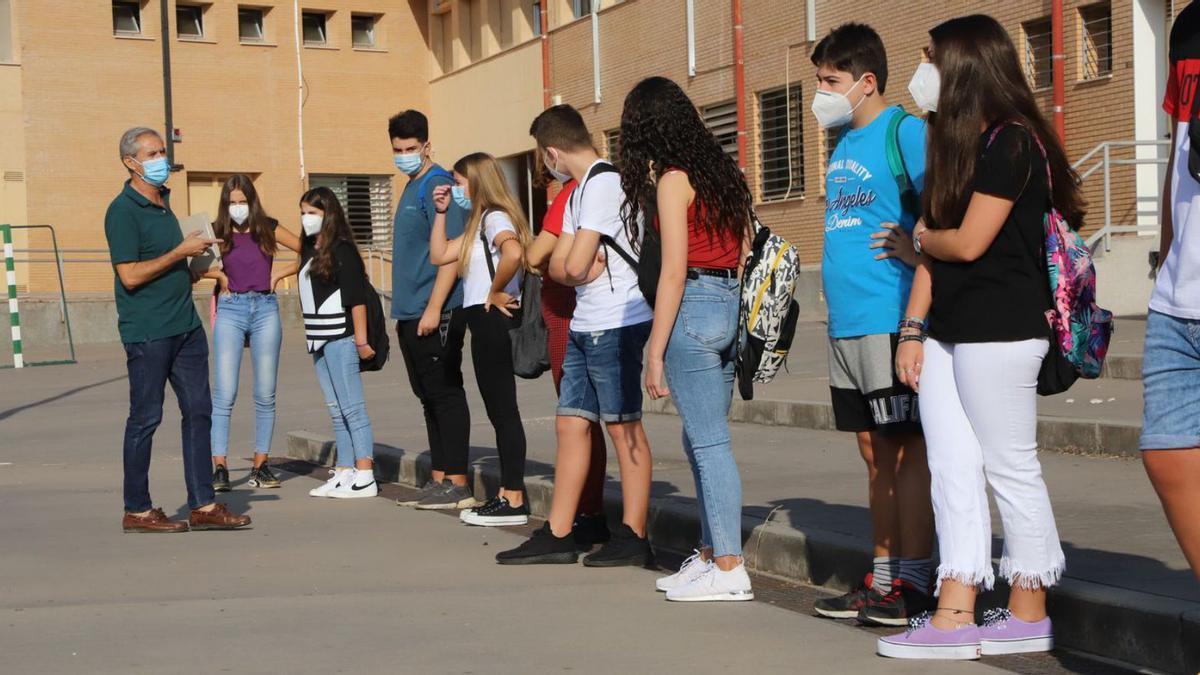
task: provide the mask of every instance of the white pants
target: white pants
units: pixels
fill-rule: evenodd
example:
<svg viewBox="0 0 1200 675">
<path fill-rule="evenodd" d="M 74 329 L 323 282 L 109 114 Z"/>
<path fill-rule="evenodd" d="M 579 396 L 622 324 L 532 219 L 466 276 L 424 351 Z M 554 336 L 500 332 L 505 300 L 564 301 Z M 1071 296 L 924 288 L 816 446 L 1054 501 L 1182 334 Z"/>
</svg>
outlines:
<svg viewBox="0 0 1200 675">
<path fill-rule="evenodd" d="M 997 503 L 1005 537 L 999 573 L 1014 587 L 1034 589 L 1055 585 L 1066 566 L 1037 454 L 1037 375 L 1050 343 L 1044 339 L 999 343 L 941 343 L 929 338 L 925 348 L 925 360 L 921 374 L 919 404 L 927 446 L 932 495 L 941 560 L 937 575 L 938 592 L 944 579 L 986 589 L 993 587 L 991 519 L 986 487 L 990 484 Z"/>
</svg>

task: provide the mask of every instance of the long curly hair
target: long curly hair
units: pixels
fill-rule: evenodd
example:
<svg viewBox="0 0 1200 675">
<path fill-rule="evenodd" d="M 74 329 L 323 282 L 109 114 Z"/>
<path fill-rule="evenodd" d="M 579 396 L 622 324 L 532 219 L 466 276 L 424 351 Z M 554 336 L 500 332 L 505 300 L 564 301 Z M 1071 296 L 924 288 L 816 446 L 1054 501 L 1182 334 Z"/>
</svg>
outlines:
<svg viewBox="0 0 1200 675">
<path fill-rule="evenodd" d="M 752 197 L 741 170 L 705 125 L 693 103 L 678 85 L 670 79 L 656 76 L 640 81 L 626 97 L 621 121 L 619 162 L 621 182 L 625 197 L 622 209 L 624 224 L 632 242 L 639 241 L 639 219 L 650 224 L 656 215 L 657 180 L 671 167 L 685 170 L 696 194 L 694 203 L 701 227 L 711 238 L 718 239 L 727 234 L 736 237 L 739 243 L 745 235 L 752 215 Z"/>
<path fill-rule="evenodd" d="M 228 255 L 233 245 L 231 233 L 235 227 L 229 214 L 230 197 L 233 190 L 242 192 L 249 208 L 249 215 L 245 225 L 253 240 L 266 256 L 275 256 L 277 246 L 274 228 L 278 223 L 267 215 L 261 204 L 251 178 L 243 174 L 234 174 L 224 182 L 220 196 L 218 210 L 213 225 L 215 237 L 222 240 L 220 247 L 222 255 Z"/>
<path fill-rule="evenodd" d="M 315 237 L 320 245 L 312 263 L 312 274 L 327 281 L 334 277 L 334 248 L 339 241 L 346 241 L 353 245 L 356 243 L 352 229 L 349 224 L 339 200 L 331 189 L 322 186 L 309 189 L 300 199 L 300 204 L 306 204 L 324 213 L 321 229 Z"/>
</svg>

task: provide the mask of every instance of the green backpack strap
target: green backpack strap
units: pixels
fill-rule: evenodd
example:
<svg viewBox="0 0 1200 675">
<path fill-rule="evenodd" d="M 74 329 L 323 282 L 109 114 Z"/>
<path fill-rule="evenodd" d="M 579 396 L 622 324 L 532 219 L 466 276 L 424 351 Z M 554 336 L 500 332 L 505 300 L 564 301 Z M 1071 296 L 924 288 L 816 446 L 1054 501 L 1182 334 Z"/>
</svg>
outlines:
<svg viewBox="0 0 1200 675">
<path fill-rule="evenodd" d="M 916 218 L 920 218 L 920 207 L 918 195 L 904 165 L 903 154 L 899 139 L 899 128 L 903 121 L 912 116 L 901 109 L 897 114 L 893 114 L 889 122 L 886 133 L 886 154 L 888 165 L 899 191 L 902 211 L 912 214 Z"/>
</svg>

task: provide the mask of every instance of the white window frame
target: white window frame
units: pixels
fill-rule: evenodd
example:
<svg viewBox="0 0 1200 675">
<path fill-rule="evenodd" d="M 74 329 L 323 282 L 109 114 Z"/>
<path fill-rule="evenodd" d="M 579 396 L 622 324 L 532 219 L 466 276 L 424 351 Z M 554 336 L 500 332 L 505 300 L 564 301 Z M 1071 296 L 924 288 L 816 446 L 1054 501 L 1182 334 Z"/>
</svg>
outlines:
<svg viewBox="0 0 1200 675">
<path fill-rule="evenodd" d="M 129 37 L 143 35 L 143 26 L 141 14 L 142 4 L 141 0 L 114 0 L 111 4 L 113 12 L 113 36 Z M 120 8 L 132 8 L 134 13 L 132 18 L 136 28 L 134 31 L 118 29 L 116 12 Z"/>
<path fill-rule="evenodd" d="M 322 11 L 310 10 L 302 12 L 302 28 L 301 33 L 303 41 L 303 45 L 307 47 L 326 47 L 330 45 L 328 30 L 329 14 Z M 321 36 L 321 42 L 310 41 L 307 35 L 307 28 L 303 24 L 311 18 L 320 18 L 320 23 L 319 28 Z"/>
<path fill-rule="evenodd" d="M 194 4 L 185 4 L 181 3 L 176 5 L 176 34 L 178 39 L 183 40 L 191 40 L 193 41 L 206 39 L 204 15 L 206 8 L 204 5 Z M 194 35 L 190 34 L 184 34 L 181 29 L 184 24 L 180 20 L 180 12 L 195 12 L 194 21 L 190 18 L 188 23 L 192 23 L 199 33 Z"/>
<path fill-rule="evenodd" d="M 377 49 L 379 46 L 376 29 L 379 19 L 379 15 L 364 13 L 353 13 L 351 16 L 351 42 L 353 48 L 362 49 Z M 356 27 L 355 22 L 365 20 L 371 21 L 366 33 L 369 38 L 369 43 L 364 44 L 357 41 Z"/>
<path fill-rule="evenodd" d="M 261 7 L 240 5 L 237 7 L 238 15 L 238 34 L 239 42 L 246 44 L 261 44 L 266 42 L 266 22 L 267 10 Z M 257 17 L 256 27 L 259 34 L 257 37 L 247 37 L 242 34 L 242 18 L 243 12 L 247 13 L 256 12 L 258 16 Z"/>
</svg>

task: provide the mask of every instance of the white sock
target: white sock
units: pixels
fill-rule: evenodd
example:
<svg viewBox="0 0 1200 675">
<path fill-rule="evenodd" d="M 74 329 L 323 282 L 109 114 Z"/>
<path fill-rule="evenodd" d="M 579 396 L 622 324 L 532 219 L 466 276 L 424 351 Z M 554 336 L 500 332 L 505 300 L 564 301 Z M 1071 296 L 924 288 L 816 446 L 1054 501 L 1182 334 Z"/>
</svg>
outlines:
<svg viewBox="0 0 1200 675">
<path fill-rule="evenodd" d="M 353 484 L 360 486 L 368 485 L 374 481 L 373 469 L 355 469 Z"/>
<path fill-rule="evenodd" d="M 881 594 L 886 594 L 891 591 L 893 580 L 899 576 L 900 572 L 900 558 L 885 557 L 873 557 L 873 573 L 872 588 L 877 592 Z"/>
</svg>

